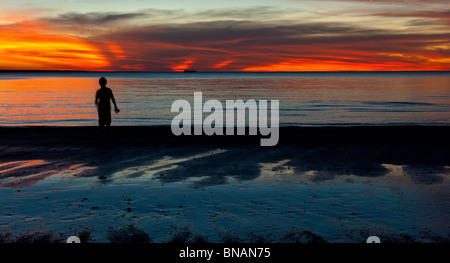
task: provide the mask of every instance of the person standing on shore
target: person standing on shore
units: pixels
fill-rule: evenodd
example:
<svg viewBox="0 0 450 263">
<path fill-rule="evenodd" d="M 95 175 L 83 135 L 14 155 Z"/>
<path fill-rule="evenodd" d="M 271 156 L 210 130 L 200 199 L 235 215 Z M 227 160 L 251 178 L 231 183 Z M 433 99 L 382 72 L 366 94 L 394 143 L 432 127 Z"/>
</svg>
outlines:
<svg viewBox="0 0 450 263">
<path fill-rule="evenodd" d="M 120 111 L 117 106 L 112 90 L 110 88 L 106 87 L 107 81 L 105 77 L 101 77 L 99 80 L 99 84 L 101 88 L 97 90 L 95 97 L 95 103 L 98 110 L 99 125 L 101 132 L 101 136 L 109 135 L 109 129 L 111 122 L 111 108 L 110 101 L 112 101 L 114 105 L 114 112 L 119 113 Z M 106 135 L 105 132 L 105 127 L 106 129 Z"/>
</svg>

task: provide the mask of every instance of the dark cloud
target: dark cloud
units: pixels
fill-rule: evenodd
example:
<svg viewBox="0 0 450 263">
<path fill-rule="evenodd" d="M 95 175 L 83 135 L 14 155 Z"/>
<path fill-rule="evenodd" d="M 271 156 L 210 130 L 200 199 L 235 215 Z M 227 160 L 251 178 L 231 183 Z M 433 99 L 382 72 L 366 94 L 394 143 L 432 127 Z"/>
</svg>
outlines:
<svg viewBox="0 0 450 263">
<path fill-rule="evenodd" d="M 125 20 L 130 20 L 138 18 L 146 17 L 148 15 L 145 13 L 99 13 L 96 12 L 92 13 L 84 13 L 86 14 L 78 13 L 65 13 L 53 18 L 47 18 L 43 20 L 51 23 L 62 24 L 100 25 L 121 22 Z"/>
<path fill-rule="evenodd" d="M 398 17 L 409 18 L 413 19 L 407 23 L 408 25 L 419 26 L 443 25 L 450 26 L 450 11 L 445 10 L 443 11 L 426 11 L 406 12 L 402 11 L 394 12 L 390 12 L 372 13 L 369 15 L 373 16 L 388 17 L 386 18 L 393 17 Z"/>
<path fill-rule="evenodd" d="M 246 20 L 251 19 L 263 20 L 267 18 L 273 19 L 275 17 L 279 17 L 284 15 L 287 13 L 298 13 L 303 12 L 299 9 L 284 9 L 272 6 L 255 6 L 253 7 L 240 8 L 230 9 L 222 9 L 218 10 L 212 9 L 201 11 L 191 14 L 189 14 L 192 18 L 196 18 L 201 19 L 201 18 L 228 19 L 242 19 Z"/>
<path fill-rule="evenodd" d="M 256 46 L 260 45 L 275 46 L 331 44 L 346 44 L 384 42 L 403 42 L 446 39 L 450 39 L 450 32 L 447 34 L 431 34 L 409 33 L 407 31 L 395 30 L 390 30 L 370 29 L 342 23 L 312 23 L 288 25 L 282 25 L 261 23 L 249 21 L 214 21 L 210 22 L 194 23 L 179 25 L 165 25 L 133 28 L 129 28 L 123 31 L 117 31 L 102 37 L 104 37 L 113 41 L 128 41 L 142 43 L 168 43 L 178 45 L 189 45 L 219 47 L 229 47 L 234 45 L 245 46 Z"/>
<path fill-rule="evenodd" d="M 179 25 L 164 25 L 134 28 L 130 28 L 125 31 L 118 31 L 108 35 L 107 38 L 113 40 L 125 39 L 140 42 L 161 42 L 182 45 L 194 44 L 199 45 L 215 45 L 235 43 L 264 43 L 270 45 L 309 44 L 320 42 L 326 42 L 332 39 L 341 38 L 353 40 L 357 38 L 364 38 L 382 31 L 353 27 L 345 24 L 329 23 L 314 23 L 287 25 L 270 24 L 251 21 L 213 21 L 211 22 L 192 23 Z"/>
<path fill-rule="evenodd" d="M 102 38 L 128 48 L 127 53 L 137 52 L 140 58 L 145 58 L 146 62 L 139 62 L 141 66 L 147 68 L 155 65 L 154 61 L 159 61 L 159 66 L 163 66 L 165 70 L 170 70 L 170 66 L 191 58 L 195 59 L 199 67 L 209 69 L 220 62 L 232 59 L 236 63 L 231 63 L 226 69 L 231 70 L 239 70 L 246 67 L 274 63 L 294 58 L 310 59 L 318 62 L 333 59 L 348 63 L 368 63 L 375 61 L 382 62 L 386 60 L 408 62 L 413 60 L 402 58 L 390 58 L 384 55 L 375 59 L 374 54 L 382 53 L 423 52 L 423 46 L 438 43 L 443 39 L 450 39 L 450 34 L 421 34 L 398 30 L 387 30 L 373 29 L 342 23 L 312 23 L 285 25 L 263 23 L 252 21 L 212 21 L 208 22 L 152 26 L 133 28 L 104 35 Z M 133 63 L 131 57 L 129 63 Z"/>
<path fill-rule="evenodd" d="M 227 9 L 211 9 L 194 12 L 190 12 L 183 9 L 175 9 L 171 10 L 163 9 L 146 9 L 130 13 L 104 12 L 77 13 L 73 12 L 61 14 L 55 17 L 51 17 L 43 18 L 42 20 L 53 23 L 69 24 L 98 25 L 118 23 L 138 19 L 148 18 L 147 23 L 152 24 L 154 23 L 159 24 L 163 20 L 165 24 L 176 24 L 183 23 L 187 20 L 192 21 L 227 20 L 245 20 L 252 19 L 256 21 L 260 21 L 266 18 L 282 17 L 285 14 L 295 12 L 299 14 L 300 10 L 288 10 L 279 8 L 272 6 L 256 6 L 254 7 Z"/>
</svg>

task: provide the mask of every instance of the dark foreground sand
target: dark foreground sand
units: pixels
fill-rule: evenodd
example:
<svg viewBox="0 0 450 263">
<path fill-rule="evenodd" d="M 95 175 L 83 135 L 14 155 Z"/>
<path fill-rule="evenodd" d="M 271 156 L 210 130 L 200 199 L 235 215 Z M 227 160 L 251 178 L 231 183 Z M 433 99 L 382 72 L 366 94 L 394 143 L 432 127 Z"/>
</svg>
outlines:
<svg viewBox="0 0 450 263">
<path fill-rule="evenodd" d="M 110 139 L 100 138 L 98 127 L 23 127 L 19 128 L 7 127 L 0 128 L 0 189 L 26 190 L 55 175 L 76 178 L 92 178 L 101 182 L 112 182 L 118 178 L 137 178 L 151 175 L 151 180 L 156 180 L 162 184 L 185 183 L 189 189 L 204 189 L 212 186 L 225 185 L 231 181 L 238 182 L 250 182 L 266 175 L 265 171 L 276 174 L 278 168 L 290 176 L 306 176 L 307 180 L 314 184 L 331 181 L 343 176 L 355 178 L 381 178 L 393 173 L 389 165 L 403 168 L 399 176 L 405 177 L 411 184 L 422 185 L 437 185 L 445 183 L 449 173 L 450 159 L 450 127 L 444 126 L 433 127 L 417 126 L 394 127 L 390 126 L 381 127 L 281 127 L 279 145 L 272 147 L 260 147 L 260 136 L 173 136 L 169 127 L 112 127 Z M 441 226 L 448 231 L 440 234 L 445 238 L 449 235 L 448 226 Z M 443 191 L 441 198 L 448 198 L 448 191 Z M 444 202 L 443 213 L 448 213 L 448 208 Z M 3 228 L 0 232 L 11 230 Z"/>
</svg>

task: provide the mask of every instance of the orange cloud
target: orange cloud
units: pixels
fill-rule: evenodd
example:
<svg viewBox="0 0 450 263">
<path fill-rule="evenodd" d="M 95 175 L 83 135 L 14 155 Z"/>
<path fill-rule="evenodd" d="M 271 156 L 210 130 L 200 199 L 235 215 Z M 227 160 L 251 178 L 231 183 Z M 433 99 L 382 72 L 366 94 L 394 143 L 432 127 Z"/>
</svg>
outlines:
<svg viewBox="0 0 450 263">
<path fill-rule="evenodd" d="M 228 61 L 224 61 L 220 63 L 213 66 L 213 68 L 221 68 L 226 66 L 229 65 L 229 64 L 234 62 L 234 60 L 226 60 Z"/>
<path fill-rule="evenodd" d="M 115 59 L 126 59 L 127 57 L 125 52 L 119 45 L 115 44 L 111 44 L 109 45 L 108 46 L 110 52 L 114 54 Z"/>
<path fill-rule="evenodd" d="M 302 59 L 297 60 L 289 60 L 273 64 L 251 67 L 244 68 L 242 71 L 256 72 L 261 71 L 269 71 L 273 72 L 288 71 L 360 71 L 383 70 L 387 69 L 382 65 L 376 65 L 372 64 L 368 65 L 364 65 L 353 63 L 349 63 L 338 61 L 317 61 L 309 59 L 304 60 Z"/>
<path fill-rule="evenodd" d="M 108 60 L 97 47 L 75 37 L 48 34 L 42 24 L 38 23 L 25 23 L 21 25 L 1 26 L 0 33 L 0 69 L 79 69 L 88 70 L 103 69 L 111 65 Z"/>
<path fill-rule="evenodd" d="M 261 71 L 275 72 L 284 71 L 419 71 L 442 70 L 450 69 L 450 59 L 446 58 L 435 59 L 415 56 L 408 56 L 401 54 L 380 54 L 380 56 L 384 56 L 392 58 L 399 58 L 399 60 L 387 60 L 380 62 L 369 62 L 359 61 L 351 62 L 341 61 L 338 59 L 329 58 L 328 60 L 306 59 L 293 59 L 280 62 L 243 68 L 242 71 L 256 72 Z M 423 60 L 427 63 L 417 63 L 418 60 Z"/>
</svg>

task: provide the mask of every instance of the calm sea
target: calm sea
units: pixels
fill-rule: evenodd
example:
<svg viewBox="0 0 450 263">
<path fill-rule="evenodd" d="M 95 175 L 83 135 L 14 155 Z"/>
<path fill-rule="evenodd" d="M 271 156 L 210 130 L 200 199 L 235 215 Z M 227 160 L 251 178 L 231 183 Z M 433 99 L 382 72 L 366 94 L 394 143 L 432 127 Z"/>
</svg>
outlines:
<svg viewBox="0 0 450 263">
<path fill-rule="evenodd" d="M 40 73 L 0 73 L 0 126 L 84 126 L 97 125 L 97 116 L 94 100 L 95 92 L 98 88 L 98 77 L 105 76 L 108 80 L 108 85 L 113 91 L 121 111 L 120 115 L 113 113 L 113 125 L 120 126 L 137 125 L 142 126 L 169 125 L 176 114 L 171 112 L 171 104 L 178 99 L 185 99 L 193 103 L 193 93 L 199 91 L 203 92 L 203 102 L 209 99 L 217 99 L 225 104 L 225 100 L 247 99 L 262 100 L 280 100 L 280 125 L 314 126 L 321 125 L 450 125 L 450 72 L 414 72 L 388 73 L 384 72 L 340 73 L 138 73 L 58 72 Z"/>
</svg>

